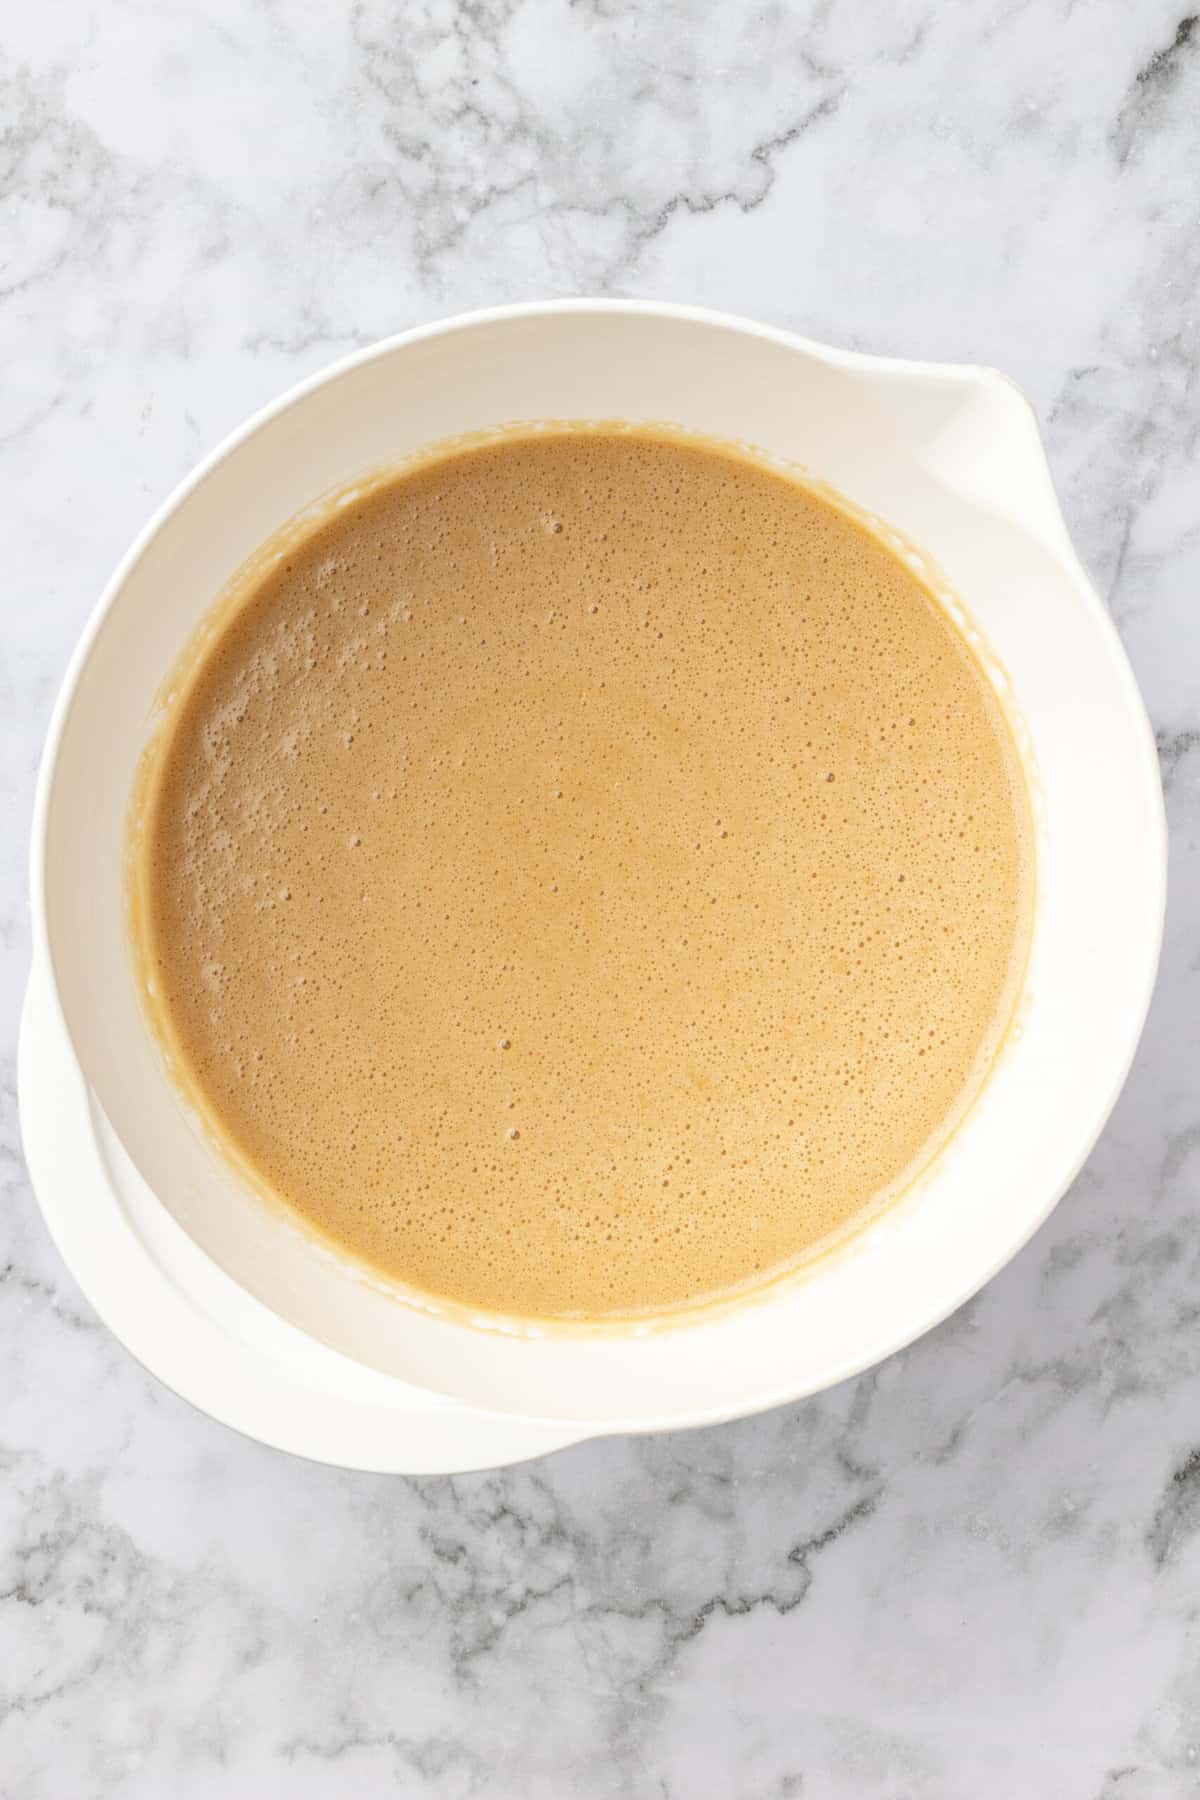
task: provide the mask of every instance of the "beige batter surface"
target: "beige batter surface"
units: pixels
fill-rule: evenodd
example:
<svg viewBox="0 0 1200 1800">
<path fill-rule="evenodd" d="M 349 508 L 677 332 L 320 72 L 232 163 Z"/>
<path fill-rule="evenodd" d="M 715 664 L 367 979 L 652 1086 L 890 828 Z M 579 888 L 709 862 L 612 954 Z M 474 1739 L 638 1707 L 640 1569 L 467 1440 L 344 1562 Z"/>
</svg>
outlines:
<svg viewBox="0 0 1200 1800">
<path fill-rule="evenodd" d="M 135 913 L 150 1002 L 180 1077 L 241 1165 L 321 1232 L 402 1283 L 447 1301 L 521 1317 L 599 1317 L 664 1311 L 728 1294 L 786 1270 L 898 1189 L 941 1145 L 979 1089 L 1013 1012 L 1029 939 L 1033 862 L 1028 792 L 1006 719 L 963 637 L 903 562 L 834 505 L 753 460 L 665 433 L 603 429 L 524 434 L 420 463 L 333 514 L 254 580 L 189 670 L 153 753 L 138 826 Z"/>
</svg>

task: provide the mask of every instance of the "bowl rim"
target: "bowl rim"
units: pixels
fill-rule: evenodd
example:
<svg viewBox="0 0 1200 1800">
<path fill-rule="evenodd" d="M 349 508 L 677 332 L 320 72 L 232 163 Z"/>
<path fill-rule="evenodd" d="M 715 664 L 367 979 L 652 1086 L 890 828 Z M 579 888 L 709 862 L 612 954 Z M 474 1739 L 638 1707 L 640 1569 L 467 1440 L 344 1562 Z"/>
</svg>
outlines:
<svg viewBox="0 0 1200 1800">
<path fill-rule="evenodd" d="M 1143 965 L 1136 1002 L 1128 1009 L 1113 1078 L 1103 1093 L 1095 1096 L 1074 1157 L 1037 1206 L 1022 1213 L 1004 1249 L 886 1337 L 826 1368 L 820 1379 L 803 1378 L 774 1384 L 737 1405 L 693 1406 L 650 1419 L 596 1422 L 596 1436 L 622 1430 L 646 1431 L 707 1424 L 744 1416 L 826 1389 L 879 1363 L 932 1329 L 982 1289 L 1023 1248 L 1050 1215 L 1090 1155 L 1126 1081 L 1142 1035 L 1157 977 L 1165 922 L 1168 849 L 1167 824 L 1156 745 L 1145 704 L 1113 619 L 1076 553 L 1064 523 L 1034 409 L 1021 387 L 1003 372 L 987 366 L 884 356 L 836 347 L 736 314 L 677 302 L 583 297 L 520 302 L 457 313 L 403 330 L 343 356 L 287 388 L 220 440 L 160 502 L 119 560 L 91 610 L 68 661 L 49 719 L 36 783 L 30 841 L 30 902 L 33 963 L 46 975 L 46 997 L 75 1052 L 59 991 L 48 931 L 45 876 L 50 806 L 62 737 L 78 684 L 107 618 L 128 577 L 154 538 L 210 473 L 273 420 L 348 373 L 423 342 L 487 326 L 568 315 L 635 316 L 709 327 L 755 338 L 845 371 L 933 383 L 1001 385 L 1026 416 L 1028 452 L 1037 456 L 1036 476 L 1049 502 L 1055 528 L 1049 549 L 1082 602 L 1118 679 L 1126 712 L 1140 742 L 1142 807 L 1157 852 L 1145 873 L 1147 919 L 1136 950 Z"/>
</svg>

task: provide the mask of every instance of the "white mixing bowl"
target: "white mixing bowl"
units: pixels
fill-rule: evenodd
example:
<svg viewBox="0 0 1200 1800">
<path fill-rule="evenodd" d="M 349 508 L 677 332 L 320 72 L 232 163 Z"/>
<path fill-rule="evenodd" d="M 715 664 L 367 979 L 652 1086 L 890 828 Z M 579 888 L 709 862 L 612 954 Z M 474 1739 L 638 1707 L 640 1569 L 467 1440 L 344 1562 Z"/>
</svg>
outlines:
<svg viewBox="0 0 1200 1800">
<path fill-rule="evenodd" d="M 1158 957 L 1165 887 L 1165 831 L 1156 757 L 1144 709 L 1115 631 L 1067 540 L 1030 406 L 1006 379 L 988 370 L 898 362 L 835 351 L 750 323 L 673 305 L 577 301 L 499 309 L 407 333 L 334 366 L 260 414 L 209 458 L 160 510 L 114 575 L 75 655 L 54 715 L 38 791 L 33 852 L 34 965 L 48 979 L 90 1094 L 150 1188 L 197 1245 L 247 1292 L 321 1343 L 386 1373 L 498 1414 L 587 1422 L 596 1432 L 701 1423 L 813 1392 L 873 1363 L 943 1318 L 1010 1258 L 1045 1217 L 1088 1153 L 1119 1091 L 1144 1021 Z M 650 1332 L 505 1335 L 425 1313 L 395 1298 L 246 1191 L 194 1125 L 166 1074 L 138 1004 L 123 910 L 123 848 L 129 794 L 158 688 L 198 621 L 241 562 L 284 522 L 326 492 L 434 440 L 519 419 L 665 420 L 790 459 L 897 529 L 936 563 L 1004 666 L 1028 733 L 1042 818 L 1035 931 L 1022 1022 L 983 1095 L 932 1174 L 844 1248 L 790 1283 L 736 1309 Z"/>
</svg>

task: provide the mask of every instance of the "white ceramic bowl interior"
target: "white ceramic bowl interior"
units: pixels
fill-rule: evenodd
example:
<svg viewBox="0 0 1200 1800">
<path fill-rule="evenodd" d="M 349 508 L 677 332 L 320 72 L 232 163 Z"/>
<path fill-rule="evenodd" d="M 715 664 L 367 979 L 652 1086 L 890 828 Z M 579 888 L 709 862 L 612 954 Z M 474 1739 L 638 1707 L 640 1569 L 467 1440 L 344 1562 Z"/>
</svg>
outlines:
<svg viewBox="0 0 1200 1800">
<path fill-rule="evenodd" d="M 288 1321 L 341 1352 L 405 1380 L 499 1412 L 586 1421 L 599 1430 L 695 1422 L 741 1413 L 826 1386 L 912 1339 L 978 1288 L 1030 1236 L 1081 1164 L 1115 1099 L 1140 1032 L 1156 966 L 1164 892 L 1164 830 L 1156 758 L 1142 703 L 1112 627 L 1067 540 L 1031 411 L 1017 389 L 990 370 L 899 363 L 838 352 L 746 323 L 675 306 L 577 302 L 506 309 L 407 334 L 337 366 L 267 410 L 219 450 L 165 505 L 117 572 L 78 651 L 55 716 L 40 788 L 34 850 L 35 955 L 47 965 L 76 1055 L 96 1102 L 146 1181 L 194 1241 L 243 1287 Z M 123 916 L 122 857 L 129 792 L 157 690 L 194 627 L 236 568 L 269 534 L 320 495 L 434 440 L 507 422 L 545 418 L 670 421 L 791 459 L 898 529 L 934 559 L 1005 667 L 1032 744 L 1042 816 L 1037 917 L 1022 1028 L 935 1173 L 837 1254 L 761 1301 L 649 1334 L 505 1336 L 420 1312 L 369 1283 L 243 1189 L 194 1126 L 166 1075 L 139 1008 Z"/>
</svg>

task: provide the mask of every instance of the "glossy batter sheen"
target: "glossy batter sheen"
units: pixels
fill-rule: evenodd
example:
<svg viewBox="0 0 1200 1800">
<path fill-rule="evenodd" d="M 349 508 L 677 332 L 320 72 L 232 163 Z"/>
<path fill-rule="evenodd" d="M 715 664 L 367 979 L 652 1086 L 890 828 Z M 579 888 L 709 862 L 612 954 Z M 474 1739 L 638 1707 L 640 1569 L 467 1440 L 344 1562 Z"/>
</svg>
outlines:
<svg viewBox="0 0 1200 1800">
<path fill-rule="evenodd" d="M 538 1318 L 654 1313 L 724 1295 L 782 1271 L 896 1189 L 935 1152 L 978 1090 L 1010 1018 L 1025 961 L 1033 858 L 1027 789 L 1007 723 L 967 643 L 901 559 L 833 505 L 753 460 L 671 435 L 609 428 L 523 434 L 423 462 L 336 511 L 255 578 L 189 668 L 159 740 L 139 822 L 135 901 L 151 1005 L 180 1077 L 240 1162 L 320 1231 L 411 1288 L 470 1307 Z"/>
</svg>

